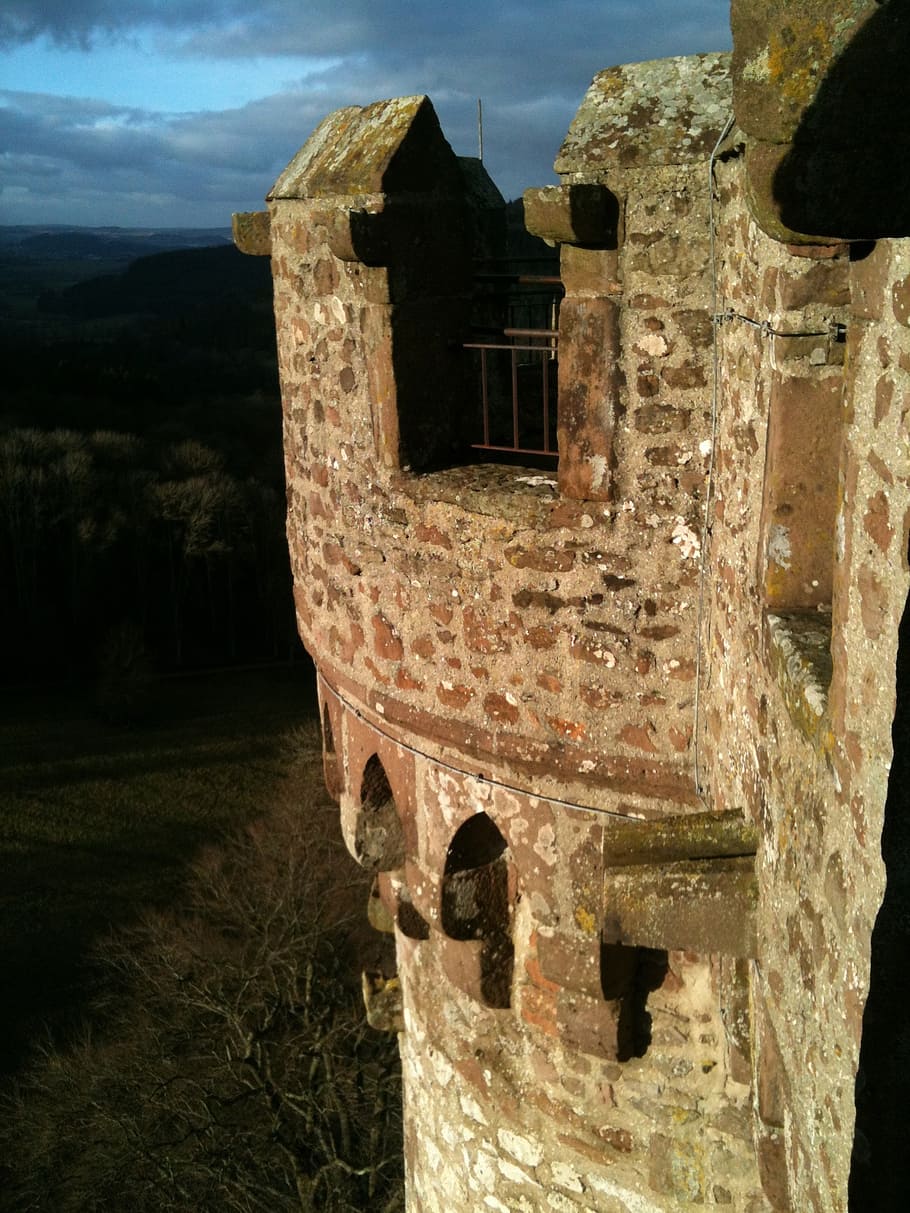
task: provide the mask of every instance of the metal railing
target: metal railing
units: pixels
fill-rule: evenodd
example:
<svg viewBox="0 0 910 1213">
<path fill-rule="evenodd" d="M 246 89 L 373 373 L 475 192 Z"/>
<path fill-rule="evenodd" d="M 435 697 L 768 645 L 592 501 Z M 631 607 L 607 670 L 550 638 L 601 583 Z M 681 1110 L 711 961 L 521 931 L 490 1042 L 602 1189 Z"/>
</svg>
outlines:
<svg viewBox="0 0 910 1213">
<path fill-rule="evenodd" d="M 555 400 L 558 350 L 558 311 L 561 283 L 558 277 L 547 275 L 488 273 L 476 275 L 478 283 L 498 289 L 497 294 L 485 293 L 479 297 L 489 302 L 498 298 L 505 307 L 507 326 L 501 329 L 482 328 L 484 338 L 466 342 L 464 349 L 479 351 L 479 370 L 482 440 L 471 443 L 473 449 L 495 452 L 556 457 L 555 414 L 550 402 Z M 526 323 L 514 323 L 520 316 Z M 520 292 L 515 287 L 532 288 Z"/>
</svg>

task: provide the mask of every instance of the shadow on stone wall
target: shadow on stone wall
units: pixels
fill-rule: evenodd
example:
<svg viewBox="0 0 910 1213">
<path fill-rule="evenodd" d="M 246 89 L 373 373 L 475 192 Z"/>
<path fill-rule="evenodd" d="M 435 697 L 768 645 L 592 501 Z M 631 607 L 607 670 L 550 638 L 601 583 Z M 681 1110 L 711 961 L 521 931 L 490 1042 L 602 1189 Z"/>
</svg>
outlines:
<svg viewBox="0 0 910 1213">
<path fill-rule="evenodd" d="M 910 599 L 900 623 L 897 665 L 897 707 L 892 729 L 894 753 L 889 779 L 881 847 L 887 871 L 887 887 L 872 936 L 870 991 L 863 1020 L 863 1034 L 856 1088 L 857 1115 L 849 1193 L 849 1208 L 857 1213 L 873 1210 L 882 1213 L 906 1209 L 910 1184 L 906 1170 L 908 1130 L 907 1093 L 910 1086 L 910 853 Z"/>
<path fill-rule="evenodd" d="M 448 848 L 441 898 L 441 924 L 448 937 L 457 941 L 475 940 L 481 942 L 479 996 L 488 1007 L 502 1008 L 510 1007 L 514 956 L 511 928 L 507 847 L 506 840 L 486 813 L 479 813 L 462 824 Z"/>
<path fill-rule="evenodd" d="M 835 238 L 869 239 L 910 235 L 910 131 L 907 76 L 910 59 L 910 7 L 905 0 L 890 0 L 871 15 L 829 70 L 815 98 L 802 117 L 789 149 L 773 177 L 773 193 L 783 224 L 797 232 Z"/>
<path fill-rule="evenodd" d="M 662 985 L 669 969 L 668 954 L 665 950 L 642 947 L 630 947 L 620 944 L 602 944 L 600 965 L 602 994 L 606 1001 L 621 1000 L 617 1033 L 617 1060 L 624 1061 L 645 1055 L 651 1043 L 652 1016 L 647 1008 L 648 995 Z"/>
</svg>

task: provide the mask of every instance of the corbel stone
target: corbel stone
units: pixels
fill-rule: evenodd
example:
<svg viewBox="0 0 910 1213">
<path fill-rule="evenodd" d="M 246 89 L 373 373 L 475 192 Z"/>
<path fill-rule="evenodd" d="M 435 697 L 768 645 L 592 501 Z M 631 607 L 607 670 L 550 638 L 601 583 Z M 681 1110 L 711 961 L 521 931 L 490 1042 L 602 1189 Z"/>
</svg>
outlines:
<svg viewBox="0 0 910 1213">
<path fill-rule="evenodd" d="M 606 186 L 596 183 L 574 183 L 526 190 L 524 194 L 524 218 L 527 231 L 552 245 L 559 243 L 601 248 L 613 248 L 617 247 L 620 212 L 619 199 Z"/>
<path fill-rule="evenodd" d="M 335 257 L 344 262 L 357 262 L 372 266 L 387 266 L 391 262 L 392 256 L 384 211 L 351 210 L 340 207 L 326 214 L 326 227 L 329 248 Z"/>
<path fill-rule="evenodd" d="M 749 957 L 756 956 L 758 891 L 754 867 L 757 840 L 753 827 L 736 812 L 728 814 L 692 814 L 657 823 L 611 825 L 604 830 L 604 858 L 603 941 L 608 943 Z"/>
<path fill-rule="evenodd" d="M 830 244 L 837 233 L 822 235 L 801 232 L 794 229 L 785 222 L 782 211 L 784 207 L 776 185 L 776 180 L 784 162 L 793 156 L 792 143 L 774 144 L 752 139 L 747 143 L 745 153 L 747 203 L 755 222 L 762 231 L 776 241 L 797 247 Z"/>
<path fill-rule="evenodd" d="M 232 237 L 235 245 L 241 253 L 256 256 L 270 256 L 271 249 L 270 213 L 265 211 L 262 212 L 241 212 L 232 214 Z"/>
</svg>

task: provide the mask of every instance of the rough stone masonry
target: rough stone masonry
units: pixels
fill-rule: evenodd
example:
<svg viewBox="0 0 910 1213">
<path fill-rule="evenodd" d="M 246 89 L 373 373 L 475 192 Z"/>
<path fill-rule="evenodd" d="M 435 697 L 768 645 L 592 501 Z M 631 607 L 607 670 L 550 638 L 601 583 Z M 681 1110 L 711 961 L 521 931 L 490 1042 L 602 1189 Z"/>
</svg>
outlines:
<svg viewBox="0 0 910 1213">
<path fill-rule="evenodd" d="M 267 215 L 237 217 L 237 244 L 272 258 L 284 418 L 289 534 L 299 631 L 318 668 L 326 777 L 351 854 L 376 874 L 371 919 L 396 935 L 409 1211 L 558 1210 L 642 1213 L 715 1205 L 742 1212 L 846 1210 L 853 1148 L 855 1208 L 898 1207 L 862 1200 L 877 1147 L 854 1112 L 873 928 L 885 885 L 880 843 L 889 789 L 899 624 L 907 593 L 910 318 L 910 190 L 882 190 L 883 162 L 906 137 L 888 108 L 874 138 L 855 121 L 856 82 L 877 63 L 885 95 L 906 107 L 900 7 L 849 0 L 799 5 L 733 0 L 734 57 L 712 54 L 611 68 L 595 77 L 555 162 L 562 184 L 525 195 L 526 226 L 559 250 L 557 454 L 541 467 L 479 461 L 470 432 L 476 388 L 467 351 L 475 305 L 473 265 L 496 254 L 502 200 L 480 166 L 453 155 L 425 96 L 336 111 L 319 126 L 270 191 Z"/>
</svg>

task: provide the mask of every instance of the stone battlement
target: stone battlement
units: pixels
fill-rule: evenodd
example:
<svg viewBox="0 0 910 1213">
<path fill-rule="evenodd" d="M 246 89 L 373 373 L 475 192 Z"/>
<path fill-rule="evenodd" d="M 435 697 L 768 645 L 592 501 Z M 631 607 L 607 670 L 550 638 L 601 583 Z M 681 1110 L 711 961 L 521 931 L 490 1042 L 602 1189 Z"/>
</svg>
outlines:
<svg viewBox="0 0 910 1213">
<path fill-rule="evenodd" d="M 480 461 L 470 340 L 478 312 L 474 267 L 506 252 L 502 200 L 481 166 L 452 154 L 427 97 L 405 98 L 337 111 L 318 127 L 270 192 L 268 215 L 237 217 L 239 247 L 272 256 L 284 418 L 289 534 L 300 634 L 318 666 L 327 780 L 353 857 L 376 874 L 370 918 L 397 941 L 410 1210 L 668 1210 L 699 1204 L 747 1210 L 845 1210 L 871 931 L 885 880 L 878 847 L 888 790 L 897 628 L 907 591 L 906 373 L 910 365 L 910 243 L 895 207 L 858 209 L 842 189 L 827 213 L 794 169 L 817 108 L 849 95 L 851 47 L 864 64 L 872 42 L 904 33 L 903 18 L 843 0 L 831 39 L 793 17 L 792 46 L 758 4 L 733 4 L 734 57 L 696 56 L 609 69 L 595 78 L 555 162 L 562 184 L 526 193 L 526 227 L 558 250 L 563 295 L 552 340 L 558 452 L 533 466 Z M 776 193 L 772 160 L 790 185 Z"/>
</svg>

